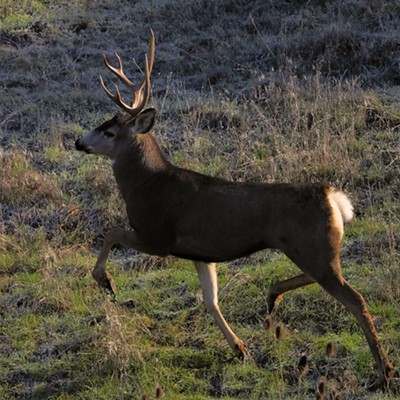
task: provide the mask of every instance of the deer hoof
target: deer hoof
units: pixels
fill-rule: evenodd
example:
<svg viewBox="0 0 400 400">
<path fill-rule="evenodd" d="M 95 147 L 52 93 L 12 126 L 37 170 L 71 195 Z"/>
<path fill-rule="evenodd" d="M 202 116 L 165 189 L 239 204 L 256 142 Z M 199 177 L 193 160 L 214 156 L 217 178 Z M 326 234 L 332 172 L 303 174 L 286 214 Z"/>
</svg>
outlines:
<svg viewBox="0 0 400 400">
<path fill-rule="evenodd" d="M 281 302 L 283 298 L 283 294 L 279 294 L 277 295 L 273 294 L 269 294 L 268 297 L 267 301 L 268 313 L 271 315 L 275 312 L 278 307 L 279 303 Z"/>
<path fill-rule="evenodd" d="M 111 276 L 108 272 L 105 272 L 105 274 L 101 276 L 101 277 L 97 279 L 98 285 L 103 288 L 110 292 L 114 296 L 116 292 L 116 288 Z"/>
<path fill-rule="evenodd" d="M 235 344 L 235 346 L 234 351 L 237 357 L 241 360 L 242 360 L 248 355 L 248 351 L 246 345 L 241 341 L 240 341 Z"/>
</svg>

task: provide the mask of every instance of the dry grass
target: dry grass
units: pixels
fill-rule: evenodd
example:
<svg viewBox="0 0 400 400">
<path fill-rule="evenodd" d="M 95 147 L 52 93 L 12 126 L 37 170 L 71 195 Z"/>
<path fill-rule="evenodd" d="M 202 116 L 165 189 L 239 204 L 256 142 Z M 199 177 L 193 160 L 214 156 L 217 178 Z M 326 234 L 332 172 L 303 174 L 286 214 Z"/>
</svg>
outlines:
<svg viewBox="0 0 400 400">
<path fill-rule="evenodd" d="M 0 398 L 9 399 L 126 399 L 137 399 L 161 385 L 167 399 L 245 398 L 252 399 L 309 399 L 328 394 L 348 399 L 390 399 L 400 395 L 398 376 L 388 394 L 370 393 L 367 386 L 376 373 L 362 333 L 352 317 L 315 286 L 286 295 L 277 313 L 277 328 L 265 331 L 266 294 L 269 283 L 295 274 L 297 269 L 278 253 L 266 252 L 220 267 L 221 308 L 237 334 L 246 341 L 255 363 L 235 361 L 224 339 L 204 310 L 196 275 L 189 263 L 172 259 L 162 260 L 116 249 L 109 266 L 118 287 L 118 301 L 133 299 L 121 308 L 99 290 L 89 275 L 103 235 L 114 226 L 126 226 L 126 215 L 107 161 L 74 152 L 75 138 L 108 118 L 116 110 L 101 91 L 97 76 L 105 73 L 100 54 L 119 51 L 134 82 L 139 77 L 150 26 L 156 33 L 156 56 L 151 103 L 159 110 L 154 133 L 171 160 L 181 166 L 235 180 L 303 182 L 324 180 L 348 191 L 356 206 L 356 220 L 347 229 L 343 254 L 345 276 L 366 296 L 384 345 L 397 368 L 400 363 L 399 252 L 400 139 L 399 44 L 400 4 L 383 0 L 325 1 L 214 1 L 208 0 L 135 2 L 102 0 L 88 1 L 4 0 L 0 7 L 0 78 L 2 91 L 0 115 Z M 334 344 L 335 354 L 325 354 L 328 343 Z"/>
</svg>

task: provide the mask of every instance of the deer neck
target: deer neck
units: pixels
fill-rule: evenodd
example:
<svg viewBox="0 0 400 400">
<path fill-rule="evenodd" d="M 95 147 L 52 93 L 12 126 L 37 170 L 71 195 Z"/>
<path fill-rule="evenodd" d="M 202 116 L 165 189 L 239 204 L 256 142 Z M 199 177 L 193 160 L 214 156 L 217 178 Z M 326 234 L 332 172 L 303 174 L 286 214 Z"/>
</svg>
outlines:
<svg viewBox="0 0 400 400">
<path fill-rule="evenodd" d="M 139 187 L 149 182 L 155 176 L 164 171 L 171 165 L 162 152 L 154 137 L 149 133 L 146 134 L 136 135 L 126 143 L 122 143 L 116 157 L 113 161 L 113 169 L 116 180 L 122 195 L 127 204 Z"/>
</svg>

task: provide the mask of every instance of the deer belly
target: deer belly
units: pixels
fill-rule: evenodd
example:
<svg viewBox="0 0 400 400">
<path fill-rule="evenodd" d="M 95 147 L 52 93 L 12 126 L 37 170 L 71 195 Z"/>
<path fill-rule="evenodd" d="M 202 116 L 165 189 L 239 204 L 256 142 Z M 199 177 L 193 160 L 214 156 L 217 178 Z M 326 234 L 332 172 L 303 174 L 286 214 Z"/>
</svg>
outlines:
<svg viewBox="0 0 400 400">
<path fill-rule="evenodd" d="M 265 248 L 269 247 L 267 243 L 260 241 L 260 237 L 256 240 L 249 238 L 241 238 L 222 235 L 220 237 L 212 235 L 211 237 L 194 237 L 196 236 L 179 237 L 172 249 L 171 255 L 192 260 L 208 262 L 221 262 L 228 261 L 243 257 Z"/>
</svg>

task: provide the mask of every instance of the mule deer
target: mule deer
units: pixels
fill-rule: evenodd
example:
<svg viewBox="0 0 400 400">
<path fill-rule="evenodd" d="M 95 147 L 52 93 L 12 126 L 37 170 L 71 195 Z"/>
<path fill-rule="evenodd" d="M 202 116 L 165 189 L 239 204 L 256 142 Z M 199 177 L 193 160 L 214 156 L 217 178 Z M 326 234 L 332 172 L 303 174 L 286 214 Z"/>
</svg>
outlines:
<svg viewBox="0 0 400 400">
<path fill-rule="evenodd" d="M 172 255 L 193 261 L 199 277 L 206 307 L 225 336 L 231 348 L 240 358 L 247 352 L 246 347 L 230 328 L 218 307 L 216 263 L 236 259 L 266 248 L 280 249 L 303 271 L 300 275 L 271 285 L 268 295 L 268 310 L 272 313 L 277 300 L 284 292 L 316 282 L 354 314 L 364 332 L 378 368 L 380 384 L 388 383 L 393 375 L 393 367 L 381 345 L 371 317 L 362 295 L 352 288 L 342 275 L 340 265 L 340 244 L 344 230 L 344 223 L 351 220 L 353 213 L 352 205 L 344 193 L 326 184 L 274 184 L 236 183 L 204 175 L 172 165 L 164 155 L 150 131 L 155 122 L 155 112 L 153 108 L 144 109 L 150 95 L 150 77 L 154 60 L 154 35 L 151 30 L 150 57 L 146 56 L 144 80 L 137 89 L 124 73 L 121 60 L 117 53 L 118 67 L 113 67 L 104 54 L 105 66 L 133 91 L 133 99 L 131 105 L 124 102 L 116 84 L 116 94 L 111 93 L 100 78 L 104 91 L 123 111 L 76 141 L 76 149 L 90 153 L 106 156 L 112 160 L 112 167 L 119 189 L 126 204 L 126 210 L 132 230 L 116 229 L 107 234 L 93 271 L 93 276 L 100 286 L 114 292 L 111 276 L 106 272 L 106 261 L 110 250 L 115 243 L 152 255 L 163 256 Z"/>
</svg>

